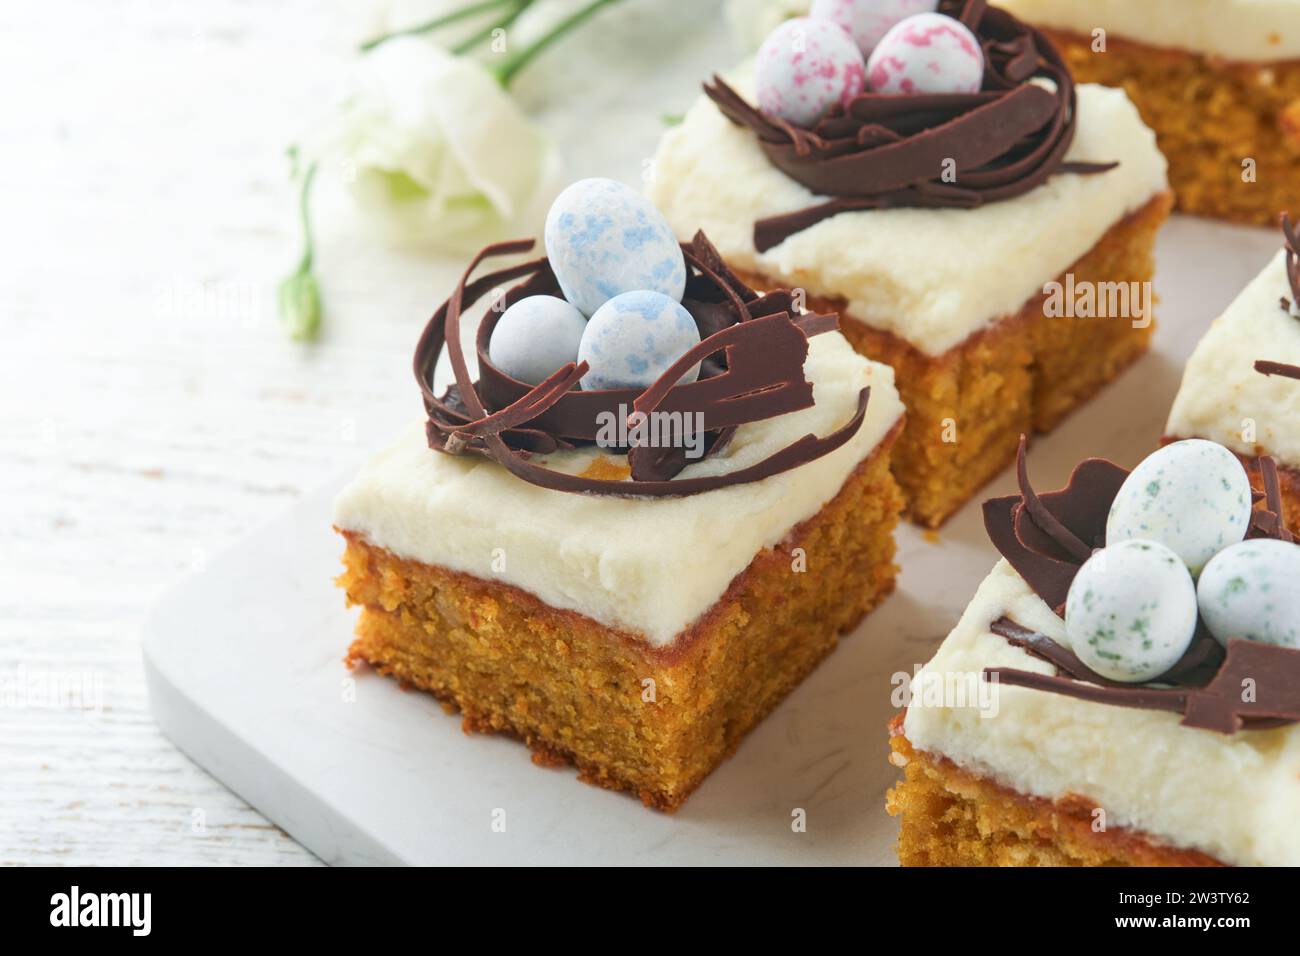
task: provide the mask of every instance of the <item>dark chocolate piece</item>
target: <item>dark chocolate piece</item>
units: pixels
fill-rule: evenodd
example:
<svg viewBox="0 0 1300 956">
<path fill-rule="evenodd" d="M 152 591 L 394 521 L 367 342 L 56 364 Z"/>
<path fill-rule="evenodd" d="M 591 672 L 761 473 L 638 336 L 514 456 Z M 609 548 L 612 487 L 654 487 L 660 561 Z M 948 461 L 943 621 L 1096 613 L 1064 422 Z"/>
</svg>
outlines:
<svg viewBox="0 0 1300 956">
<path fill-rule="evenodd" d="M 1267 376 L 1275 375 L 1300 380 L 1300 366 L 1293 365 L 1265 360 L 1258 360 L 1253 364 L 1256 371 Z"/>
<path fill-rule="evenodd" d="M 851 439 L 864 420 L 870 389 L 862 389 L 855 414 L 843 427 L 822 438 L 809 434 L 754 465 L 728 474 L 671 480 L 689 461 L 681 449 L 641 447 L 629 450 L 632 480 L 605 480 L 555 471 L 529 459 L 534 456 L 594 442 L 607 415 L 659 412 L 699 413 L 708 440 L 707 454 L 715 454 L 726 445 L 736 427 L 813 406 L 812 387 L 803 374 L 809 337 L 839 327 L 835 315 L 794 315 L 792 294 L 785 290 L 761 295 L 744 284 L 726 265 L 702 232 L 682 247 L 689 271 L 684 303 L 700 327 L 703 340 L 648 389 L 579 390 L 577 386 L 588 366 L 572 362 L 535 387 L 511 378 L 492 363 L 488 354 L 491 332 L 504 310 L 524 295 L 559 294 L 558 285 L 546 259 L 536 259 L 470 280 L 480 263 L 490 257 L 526 253 L 534 244 L 530 239 L 485 247 L 471 262 L 449 300 L 439 307 L 424 329 L 415 352 L 414 371 L 424 399 L 429 446 L 437 452 L 488 456 L 522 479 L 552 490 L 647 497 L 691 494 L 759 480 L 798 467 L 833 451 Z M 482 319 L 476 339 L 480 378 L 471 380 L 459 335 L 461 313 L 490 290 L 520 279 Z M 456 381 L 440 396 L 433 393 L 432 371 L 445 345 Z M 701 376 L 690 384 L 674 384 L 696 361 L 701 363 Z"/>
<path fill-rule="evenodd" d="M 1076 467 L 1065 490 L 1038 495 L 1029 487 L 1025 463 L 1025 444 L 1023 439 L 1018 452 L 1017 472 L 1021 479 L 1022 494 L 987 500 L 983 506 L 986 531 L 995 547 L 1044 602 L 1061 614 L 1069 589 L 1078 569 L 1092 552 L 1092 548 L 1102 546 L 1109 506 L 1129 472 L 1104 459 L 1087 459 Z"/>
<path fill-rule="evenodd" d="M 983 675 L 1004 684 L 1033 688 L 1093 702 L 1131 708 L 1168 711 L 1182 714 L 1182 725 L 1228 734 L 1244 729 L 1265 730 L 1300 722 L 1300 651 L 1232 637 L 1221 667 L 1204 686 L 1160 687 L 1145 685 L 1112 686 L 1081 681 L 1066 677 L 1040 674 L 1013 668 L 986 668 Z"/>
<path fill-rule="evenodd" d="M 1293 297 L 1289 303 L 1286 299 L 1282 300 L 1284 309 L 1290 312 L 1292 303 L 1300 303 L 1300 233 L 1293 224 L 1288 214 L 1283 213 L 1281 217 L 1281 228 L 1283 233 L 1286 252 L 1286 270 Z"/>
<path fill-rule="evenodd" d="M 1261 456 L 1258 461 L 1264 492 L 1263 499 L 1266 507 L 1253 510 L 1247 538 L 1270 538 L 1294 543 L 1296 539 L 1286 526 L 1284 518 L 1280 481 L 1276 461 L 1270 456 Z"/>
<path fill-rule="evenodd" d="M 1062 58 L 1041 33 L 1003 10 L 987 7 L 983 0 L 943 0 L 939 10 L 963 21 L 980 39 L 986 64 L 983 90 L 969 94 L 862 94 L 805 129 L 756 109 L 717 76 L 703 88 L 728 119 L 753 131 L 772 164 L 828 202 L 755 222 L 754 243 L 760 253 L 830 216 L 846 211 L 904 206 L 969 208 L 1021 195 L 1044 183 L 1054 173 L 1093 174 L 1113 169 L 1116 163 L 1064 163 L 1064 157 L 1074 137 L 1076 96 L 1073 80 Z M 1051 88 L 1028 81 L 1036 77 L 1048 81 Z"/>
</svg>

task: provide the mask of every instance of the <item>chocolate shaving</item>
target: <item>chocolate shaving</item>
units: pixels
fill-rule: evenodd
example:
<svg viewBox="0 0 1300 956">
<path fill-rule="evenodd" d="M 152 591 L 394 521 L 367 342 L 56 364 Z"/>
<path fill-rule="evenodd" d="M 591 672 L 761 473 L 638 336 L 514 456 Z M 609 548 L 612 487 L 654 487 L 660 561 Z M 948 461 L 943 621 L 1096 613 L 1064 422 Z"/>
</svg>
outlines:
<svg viewBox="0 0 1300 956">
<path fill-rule="evenodd" d="M 576 387 L 588 369 L 585 363 L 570 363 L 534 387 L 516 380 L 495 366 L 488 355 L 491 332 L 508 305 L 527 295 L 559 294 L 558 283 L 545 258 L 501 269 L 470 281 L 475 270 L 487 258 L 528 252 L 532 239 L 491 245 L 475 256 L 450 297 L 429 319 L 415 351 L 414 371 L 424 399 L 429 447 L 446 454 L 475 454 L 491 458 L 525 481 L 556 491 L 650 497 L 691 494 L 761 480 L 825 456 L 851 439 L 864 420 L 870 389 L 861 389 L 855 414 L 842 427 L 823 437 L 809 434 L 751 466 L 730 473 L 672 480 L 688 462 L 683 448 L 632 447 L 629 451 L 632 480 L 608 480 L 564 473 L 530 460 L 533 456 L 594 443 L 604 422 L 621 413 L 677 412 L 702 421 L 709 456 L 726 447 L 736 427 L 813 406 L 813 390 L 803 373 L 809 337 L 839 327 L 835 315 L 794 314 L 792 293 L 782 290 L 761 295 L 748 287 L 729 269 L 702 232 L 682 247 L 689 273 L 683 304 L 695 319 L 703 340 L 649 388 L 582 391 Z M 479 380 L 471 379 L 461 343 L 460 315 L 489 291 L 519 279 L 484 316 L 476 335 Z M 433 368 L 445 346 L 456 382 L 439 395 L 433 393 Z M 702 366 L 698 380 L 677 385 L 683 372 L 698 363 Z"/>
<path fill-rule="evenodd" d="M 1281 217 L 1281 228 L 1283 233 L 1286 252 L 1286 271 L 1292 294 L 1292 300 L 1282 299 L 1283 308 L 1291 314 L 1295 314 L 1292 310 L 1293 304 L 1300 309 L 1300 235 L 1287 214 L 1283 213 Z"/>
<path fill-rule="evenodd" d="M 1043 690 L 1091 702 L 1131 708 L 1181 713 L 1183 726 L 1231 734 L 1243 729 L 1258 730 L 1271 729 L 1300 722 L 1300 651 L 1232 637 L 1221 666 L 1204 686 L 1158 687 L 1147 685 L 1114 686 L 1009 668 L 986 668 L 983 677 L 1005 684 Z"/>
<path fill-rule="evenodd" d="M 1094 673 L 1070 650 L 1045 635 L 1022 626 L 1013 620 L 1004 616 L 993 622 L 989 628 L 990 632 L 1003 637 L 1013 646 L 1018 647 L 1054 666 L 1076 680 L 1088 680 L 1108 686 L 1122 687 L 1127 685 L 1106 679 Z"/>
<path fill-rule="evenodd" d="M 988 500 L 983 507 L 985 528 L 994 546 L 1038 595 L 1061 615 L 1070 586 L 1080 566 L 1103 541 L 1109 506 L 1129 472 L 1104 459 L 1087 459 L 1076 467 L 1065 489 L 1037 496 L 1029 486 L 1025 463 L 1025 444 L 1022 439 L 1016 463 L 1022 494 Z"/>
<path fill-rule="evenodd" d="M 992 622 L 989 631 L 1003 637 L 1010 643 L 1051 664 L 1071 678 L 1109 687 L 1132 688 L 1133 684 L 1110 680 L 1093 671 L 1077 657 L 1075 653 L 1045 635 L 1024 627 L 1006 616 Z M 1177 663 L 1166 672 L 1146 683 L 1200 686 L 1211 679 L 1224 660 L 1224 649 L 1203 626 L 1198 623 L 1198 630 L 1187 650 Z"/>
<path fill-rule="evenodd" d="M 1264 508 L 1253 510 L 1247 539 L 1269 538 L 1293 543 L 1297 540 L 1285 525 L 1281 487 L 1276 461 L 1270 456 L 1262 456 L 1257 460 L 1264 489 Z"/>
<path fill-rule="evenodd" d="M 1300 380 L 1300 366 L 1264 360 L 1258 360 L 1253 364 L 1256 371 L 1267 376 L 1275 375 Z"/>
<path fill-rule="evenodd" d="M 838 105 L 808 130 L 756 109 L 717 76 L 703 90 L 732 122 L 752 130 L 772 164 L 813 192 L 832 199 L 812 207 L 760 220 L 754 225 L 754 243 L 760 253 L 824 219 L 846 211 L 899 207 L 968 208 L 1021 195 L 1039 186 L 1055 173 L 1096 174 L 1116 167 L 1116 163 L 1063 162 L 1075 132 L 1076 95 L 1073 79 L 1058 53 L 1040 32 L 1000 9 L 987 8 L 983 0 L 944 0 L 939 9 L 968 25 L 981 41 L 986 66 L 982 90 L 969 94 L 884 94 L 864 92 L 845 105 Z M 1052 88 L 1028 81 L 1035 78 L 1047 80 Z"/>
</svg>

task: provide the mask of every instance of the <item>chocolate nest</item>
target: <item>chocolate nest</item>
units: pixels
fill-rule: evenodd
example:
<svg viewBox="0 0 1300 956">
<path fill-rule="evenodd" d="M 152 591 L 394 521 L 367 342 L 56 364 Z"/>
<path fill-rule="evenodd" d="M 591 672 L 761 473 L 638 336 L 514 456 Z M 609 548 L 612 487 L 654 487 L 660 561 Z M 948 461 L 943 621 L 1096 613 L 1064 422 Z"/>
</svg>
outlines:
<svg viewBox="0 0 1300 956">
<path fill-rule="evenodd" d="M 1183 725 L 1230 734 L 1242 729 L 1267 729 L 1300 722 L 1300 651 L 1232 637 L 1226 651 L 1201 623 L 1186 654 L 1171 670 L 1151 681 L 1127 684 L 1109 680 L 1093 672 L 1068 648 L 1003 616 L 989 630 L 1057 668 L 1054 676 L 1005 667 L 986 668 L 984 678 L 1105 704 L 1180 713 Z M 1018 495 L 992 499 L 984 504 L 985 527 L 994 546 L 1044 602 L 1061 617 L 1073 577 L 1095 549 L 1105 547 L 1105 528 L 1111 505 L 1129 472 L 1111 462 L 1093 457 L 1077 466 L 1064 490 L 1038 495 L 1029 483 L 1025 460 L 1025 442 L 1022 437 L 1017 463 Z M 1282 506 L 1276 464 L 1270 457 L 1259 459 L 1264 482 L 1264 508 L 1255 510 L 1247 537 L 1294 541 L 1281 519 Z M 1253 699 L 1242 692 L 1247 685 L 1254 688 Z"/>
<path fill-rule="evenodd" d="M 884 94 L 864 92 L 845 105 L 836 105 L 811 128 L 799 127 L 755 108 L 717 76 L 703 89 L 728 119 L 753 131 L 772 164 L 813 192 L 833 199 L 806 209 L 757 221 L 754 227 L 754 245 L 761 252 L 839 212 L 903 206 L 971 208 L 1025 194 L 1056 173 L 1092 174 L 1115 168 L 1116 163 L 1064 163 L 1075 132 L 1076 94 L 1070 71 L 1049 41 L 1037 30 L 1003 10 L 988 7 L 984 0 L 944 0 L 938 10 L 959 20 L 977 36 L 984 52 L 985 74 L 981 90 L 968 94 Z"/>
<path fill-rule="evenodd" d="M 792 293 L 784 289 L 760 295 L 740 281 L 701 232 L 681 247 L 689 271 L 682 304 L 695 319 L 702 339 L 647 389 L 581 390 L 578 385 L 589 366 L 570 362 L 535 387 L 513 378 L 492 363 L 487 350 L 496 321 L 513 302 L 530 295 L 562 295 L 547 258 L 535 259 L 470 279 L 480 264 L 489 258 L 526 253 L 535 246 L 532 239 L 490 245 L 474 257 L 452 294 L 429 319 L 414 353 L 414 373 L 424 399 L 429 447 L 441 453 L 490 457 L 524 481 L 556 491 L 650 497 L 692 494 L 760 480 L 797 467 L 832 452 L 852 438 L 864 420 L 870 389 L 861 389 L 855 414 L 842 426 L 826 436 L 806 435 L 753 465 L 728 473 L 673 479 L 689 462 L 684 449 L 639 445 L 626 449 L 631 479 L 615 480 L 561 472 L 532 459 L 561 450 L 595 445 L 602 420 L 661 412 L 699 414 L 705 436 L 703 458 L 723 451 L 737 427 L 813 406 L 813 389 L 803 373 L 810 337 L 839 328 L 835 314 L 798 314 Z M 480 377 L 471 379 L 459 334 L 461 314 L 488 293 L 513 282 L 483 315 L 475 342 Z M 455 381 L 440 394 L 434 392 L 434 368 L 445 345 Z M 702 366 L 696 382 L 675 384 L 695 364 Z"/>
</svg>

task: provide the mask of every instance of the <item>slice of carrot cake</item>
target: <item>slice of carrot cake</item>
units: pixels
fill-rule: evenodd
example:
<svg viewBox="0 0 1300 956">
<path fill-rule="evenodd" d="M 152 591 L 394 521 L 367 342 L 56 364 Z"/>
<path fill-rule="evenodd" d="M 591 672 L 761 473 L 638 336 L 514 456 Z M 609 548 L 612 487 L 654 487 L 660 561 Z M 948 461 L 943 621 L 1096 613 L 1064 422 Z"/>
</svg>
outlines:
<svg viewBox="0 0 1300 956">
<path fill-rule="evenodd" d="M 635 191 L 608 180 L 584 180 L 562 193 L 547 222 L 545 258 L 475 276 L 481 259 L 526 251 L 530 241 L 487 248 L 430 322 L 417 348 L 414 367 L 427 419 L 369 462 L 336 502 L 334 522 L 347 541 L 341 585 L 362 610 L 349 657 L 432 694 L 463 715 L 466 730 L 501 731 L 521 737 L 541 762 L 570 761 L 587 781 L 636 793 L 648 805 L 672 811 L 894 586 L 893 533 L 903 503 L 888 466 L 903 414 L 889 367 L 862 359 L 836 329 L 834 315 L 800 313 L 788 291 L 754 292 L 734 275 L 702 234 L 680 246 L 655 208 Z M 475 375 L 454 331 L 474 301 L 503 288 L 477 326 Z M 434 367 L 445 346 L 452 381 L 435 388 Z"/>
<path fill-rule="evenodd" d="M 812 309 L 839 311 L 844 334 L 864 355 L 893 366 L 909 418 L 893 460 L 913 520 L 937 527 L 1011 460 L 1021 432 L 1048 431 L 1146 351 L 1153 333 L 1151 284 L 1154 238 L 1171 205 L 1165 161 L 1125 93 L 1093 84 L 1076 88 L 1065 64 L 1042 35 L 1006 12 L 974 0 L 944 0 L 938 10 L 898 21 L 886 34 L 853 32 L 816 16 L 787 22 L 769 37 L 754 64 L 706 85 L 705 95 L 660 142 L 649 192 L 682 237 L 701 227 L 750 285 L 800 289 Z"/>
<path fill-rule="evenodd" d="M 900 818 L 899 859 L 904 865 L 1300 865 L 1300 591 L 1300 548 L 1276 518 L 1277 498 L 1255 511 L 1246 472 L 1231 451 L 1209 441 L 1192 440 L 1167 445 L 1130 472 L 1099 458 L 1082 462 L 1063 491 L 1039 495 L 1030 486 L 1021 457 L 1021 494 L 985 503 L 986 528 L 1002 557 L 948 637 L 912 681 L 907 709 L 891 725 L 892 761 L 905 775 L 888 796 L 888 812 Z"/>
</svg>

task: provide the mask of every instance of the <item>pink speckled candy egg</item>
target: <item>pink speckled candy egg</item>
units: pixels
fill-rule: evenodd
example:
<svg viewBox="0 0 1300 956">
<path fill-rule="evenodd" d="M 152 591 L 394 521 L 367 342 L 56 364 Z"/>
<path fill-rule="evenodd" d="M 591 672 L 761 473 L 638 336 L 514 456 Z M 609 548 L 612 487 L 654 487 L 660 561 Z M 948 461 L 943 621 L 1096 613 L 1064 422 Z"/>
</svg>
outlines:
<svg viewBox="0 0 1300 956">
<path fill-rule="evenodd" d="M 869 55 L 883 37 L 894 25 L 911 16 L 925 12 L 935 12 L 939 0 L 813 0 L 809 15 L 813 18 L 835 23 L 851 35 L 865 57 Z"/>
<path fill-rule="evenodd" d="M 756 56 L 756 82 L 759 105 L 763 111 L 802 126 L 811 125 L 835 103 L 846 103 L 865 90 L 865 77 L 863 56 L 847 33 L 833 23 L 809 18 L 795 18 L 780 25 L 766 39 Z"/>
<path fill-rule="evenodd" d="M 981 88 L 984 70 L 984 56 L 978 39 L 965 25 L 953 18 L 937 13 L 921 13 L 903 20 L 888 31 L 871 54 L 866 68 L 873 92 L 889 94 L 934 93 L 974 93 Z"/>
</svg>

